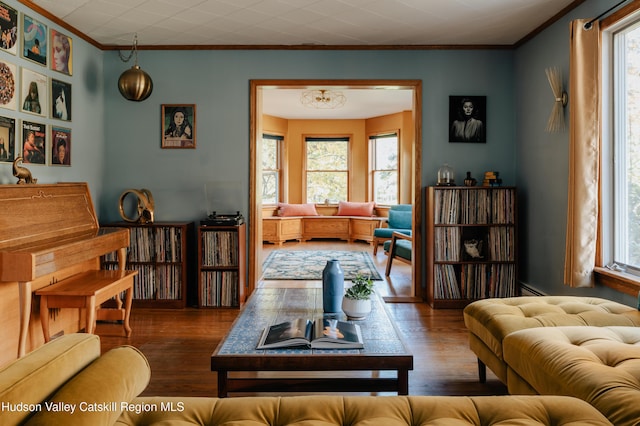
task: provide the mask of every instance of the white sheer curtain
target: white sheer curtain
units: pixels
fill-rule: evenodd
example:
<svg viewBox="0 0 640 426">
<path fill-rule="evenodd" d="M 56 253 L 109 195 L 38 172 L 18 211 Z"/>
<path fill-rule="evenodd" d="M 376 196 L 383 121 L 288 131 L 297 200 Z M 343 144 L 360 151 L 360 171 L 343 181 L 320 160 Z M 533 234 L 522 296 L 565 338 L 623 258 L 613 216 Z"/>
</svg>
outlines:
<svg viewBox="0 0 640 426">
<path fill-rule="evenodd" d="M 593 271 L 596 261 L 599 214 L 600 142 L 600 35 L 599 22 L 595 21 L 589 30 L 584 30 L 584 24 L 589 20 L 576 20 L 571 22 L 570 66 L 570 122 L 568 202 L 568 207 L 564 277 L 565 284 L 572 287 L 593 287 Z"/>
</svg>

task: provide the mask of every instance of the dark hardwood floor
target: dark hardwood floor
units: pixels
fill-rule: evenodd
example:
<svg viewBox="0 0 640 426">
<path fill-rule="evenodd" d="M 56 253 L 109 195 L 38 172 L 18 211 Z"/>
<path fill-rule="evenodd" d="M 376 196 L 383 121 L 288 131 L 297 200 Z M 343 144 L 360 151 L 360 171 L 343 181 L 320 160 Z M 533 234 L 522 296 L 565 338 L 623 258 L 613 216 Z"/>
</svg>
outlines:
<svg viewBox="0 0 640 426">
<path fill-rule="evenodd" d="M 238 309 L 207 309 L 187 308 L 178 310 L 158 309 L 134 309 L 131 315 L 132 337 L 124 338 L 120 324 L 98 323 L 97 332 L 101 337 L 103 352 L 120 345 L 129 344 L 141 350 L 148 359 L 152 370 L 150 383 L 143 395 L 188 396 L 216 396 L 216 374 L 210 371 L 210 356 L 217 345 L 225 335 L 238 313 Z M 387 306 L 414 357 L 414 369 L 409 376 L 409 394 L 414 395 L 490 395 L 507 394 L 506 388 L 491 372 L 487 371 L 487 383 L 478 383 L 476 358 L 468 348 L 467 332 L 464 324 L 461 310 L 433 310 L 425 303 L 388 303 Z M 376 281 L 376 291 L 388 300 L 408 295 L 410 287 L 410 265 L 394 262 L 390 277 L 384 281 Z M 287 243 L 283 246 L 288 249 L 318 249 L 326 247 L 343 250 L 358 250 L 372 252 L 370 246 L 361 243 L 347 244 L 320 241 L 311 243 Z M 380 249 L 374 260 L 383 277 L 387 258 Z M 265 246 L 265 255 L 270 250 L 274 250 L 274 246 Z"/>
</svg>

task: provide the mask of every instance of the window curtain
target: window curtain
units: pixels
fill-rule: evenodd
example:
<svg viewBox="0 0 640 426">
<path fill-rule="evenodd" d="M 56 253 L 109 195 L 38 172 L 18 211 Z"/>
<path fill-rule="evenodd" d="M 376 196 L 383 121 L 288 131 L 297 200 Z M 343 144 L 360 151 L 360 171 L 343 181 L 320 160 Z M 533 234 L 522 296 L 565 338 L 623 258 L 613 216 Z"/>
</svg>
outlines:
<svg viewBox="0 0 640 426">
<path fill-rule="evenodd" d="M 589 30 L 584 29 L 584 24 L 589 20 L 573 20 L 570 27 L 570 119 L 568 203 L 564 281 L 569 287 L 593 287 L 593 272 L 596 260 L 599 210 L 600 144 L 600 104 L 599 100 L 600 86 L 600 33 L 598 21 L 593 22 Z"/>
</svg>

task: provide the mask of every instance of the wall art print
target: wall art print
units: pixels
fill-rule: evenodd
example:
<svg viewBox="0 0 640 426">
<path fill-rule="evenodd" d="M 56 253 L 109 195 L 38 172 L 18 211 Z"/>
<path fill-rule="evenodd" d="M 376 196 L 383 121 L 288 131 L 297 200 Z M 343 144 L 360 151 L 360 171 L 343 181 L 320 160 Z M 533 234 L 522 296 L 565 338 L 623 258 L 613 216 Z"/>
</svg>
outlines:
<svg viewBox="0 0 640 426">
<path fill-rule="evenodd" d="M 46 132 L 46 125 L 41 123 L 22 121 L 22 134 L 23 144 L 22 151 L 23 163 L 32 164 L 46 164 L 47 141 Z"/>
<path fill-rule="evenodd" d="M 51 58 L 51 69 L 67 75 L 72 75 L 72 67 L 73 45 L 72 38 L 51 28 L 50 39 L 51 50 L 50 54 Z"/>
<path fill-rule="evenodd" d="M 51 138 L 52 144 L 51 165 L 70 166 L 71 164 L 71 129 L 52 126 L 51 129 Z"/>
<path fill-rule="evenodd" d="M 162 148 L 177 149 L 196 149 L 196 104 L 163 104 L 161 108 L 162 136 Z"/>
<path fill-rule="evenodd" d="M 36 20 L 25 14 L 23 14 L 22 25 L 22 37 L 23 41 L 22 48 L 22 56 L 39 64 L 45 66 L 47 65 L 47 55 L 48 51 L 47 40 L 47 36 L 48 30 L 46 25 Z"/>
<path fill-rule="evenodd" d="M 0 60 L 0 107 L 8 109 L 15 110 L 17 105 L 18 92 L 17 91 L 17 66 L 14 64 Z"/>
<path fill-rule="evenodd" d="M 0 2 L 0 32 L 1 36 L 0 45 L 0 49 L 1 49 L 14 55 L 17 53 L 18 27 L 18 14 L 16 10 L 2 2 Z"/>
<path fill-rule="evenodd" d="M 30 113 L 42 116 L 46 116 L 48 97 L 47 85 L 48 83 L 46 76 L 23 67 L 21 70 L 21 111 Z"/>
<path fill-rule="evenodd" d="M 65 121 L 71 121 L 72 105 L 72 88 L 71 84 L 51 78 L 51 117 L 57 119 Z"/>
<path fill-rule="evenodd" d="M 449 96 L 449 142 L 455 142 L 482 143 L 486 143 L 486 96 Z"/>
<path fill-rule="evenodd" d="M 15 138 L 16 130 L 16 120 L 13 118 L 0 116 L 0 162 L 13 162 L 15 158 L 15 152 L 16 142 Z"/>
</svg>

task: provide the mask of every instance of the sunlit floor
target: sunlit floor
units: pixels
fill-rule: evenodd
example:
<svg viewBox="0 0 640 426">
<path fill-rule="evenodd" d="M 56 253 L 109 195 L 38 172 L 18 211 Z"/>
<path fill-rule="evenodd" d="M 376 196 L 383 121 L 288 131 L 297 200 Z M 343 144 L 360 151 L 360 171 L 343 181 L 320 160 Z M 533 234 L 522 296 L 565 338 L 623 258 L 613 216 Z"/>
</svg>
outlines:
<svg viewBox="0 0 640 426">
<path fill-rule="evenodd" d="M 352 243 L 336 240 L 314 240 L 307 242 L 285 242 L 281 247 L 273 244 L 263 244 L 262 258 L 264 261 L 270 252 L 278 249 L 295 250 L 332 250 L 355 251 L 363 251 L 370 254 L 378 271 L 383 278 L 383 281 L 375 281 L 376 291 L 379 295 L 385 298 L 407 298 L 412 297 L 411 266 L 405 263 L 398 261 L 394 261 L 389 276 L 385 278 L 385 271 L 388 258 L 380 245 L 376 255 L 373 255 L 373 246 L 363 242 L 356 242 Z M 260 280 L 259 284 L 269 284 L 271 281 Z M 286 283 L 286 280 L 279 280 L 278 283 L 282 284 Z M 296 283 L 300 284 L 301 280 L 297 280 Z"/>
</svg>

